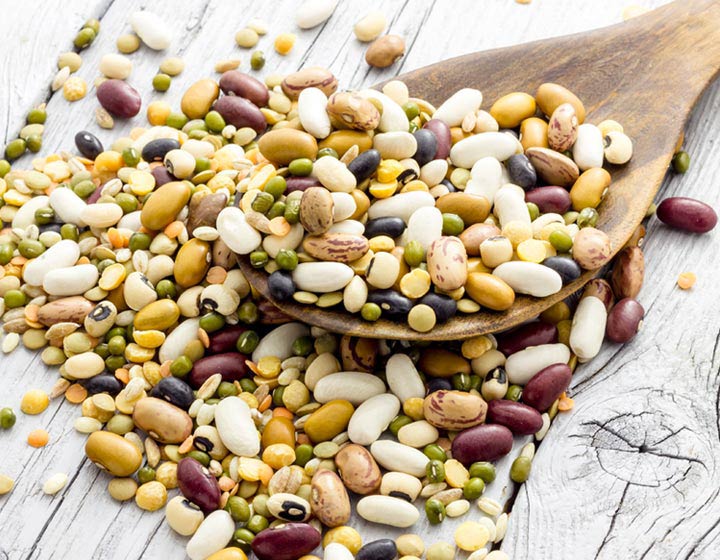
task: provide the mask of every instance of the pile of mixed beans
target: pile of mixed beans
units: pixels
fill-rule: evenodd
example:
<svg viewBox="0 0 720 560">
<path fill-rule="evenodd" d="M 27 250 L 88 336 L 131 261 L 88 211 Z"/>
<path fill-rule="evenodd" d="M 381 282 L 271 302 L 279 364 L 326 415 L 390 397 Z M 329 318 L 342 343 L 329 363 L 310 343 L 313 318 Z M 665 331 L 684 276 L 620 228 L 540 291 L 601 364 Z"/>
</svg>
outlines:
<svg viewBox="0 0 720 560">
<path fill-rule="evenodd" d="M 158 101 L 146 107 L 150 127 L 136 129 L 107 148 L 88 130 L 74 136 L 78 155 L 65 152 L 37 158 L 26 171 L 1 162 L 0 303 L 6 354 L 20 344 L 42 352 L 43 363 L 59 367 L 60 378 L 49 394 L 33 388 L 21 400 L 23 414 L 40 414 L 59 396 L 82 407 L 74 428 L 88 435 L 85 451 L 91 461 L 112 476 L 107 491 L 118 501 L 134 500 L 145 511 L 164 509 L 169 526 L 189 539 L 186 552 L 194 560 L 245 560 L 250 550 L 261 560 L 316 560 L 312 553 L 322 542 L 325 560 L 453 559 L 459 548 L 472 560 L 508 558 L 493 546 L 503 540 L 509 519 L 499 502 L 482 495 L 496 477 L 494 462 L 512 452 L 515 435 L 543 439 L 555 415 L 574 406 L 566 393 L 576 364 L 594 358 L 605 338 L 621 344 L 635 337 L 645 313 L 637 298 L 643 282 L 642 224 L 602 277 L 591 281 L 582 292 L 511 331 L 443 345 L 350 337 L 294 322 L 253 290 L 236 264 L 240 257 L 267 271 L 271 296 L 323 307 L 340 305 L 370 321 L 386 315 L 424 333 L 459 312 L 509 309 L 517 293 L 548 297 L 585 270 L 604 266 L 612 253 L 607 236 L 595 227 L 598 207 L 612 180 L 602 164 L 628 162 L 633 145 L 617 122 L 586 123 L 582 101 L 559 84 L 543 84 L 535 94 L 509 92 L 484 112 L 479 90 L 461 89 L 436 109 L 395 80 L 379 90 L 341 91 L 331 71 L 315 67 L 262 82 L 235 69 L 194 83 L 184 94 L 179 112 Z M 121 55 L 105 55 L 101 69 L 106 78 L 97 84 L 98 122 L 105 126 L 140 113 L 142 97 L 125 80 L 131 69 Z M 365 543 L 349 522 L 353 510 L 366 521 L 406 529 L 425 515 L 432 525 L 476 511 L 454 529 L 454 544 L 442 542 L 426 547 L 421 537 L 410 533 Z M 717 221 L 713 210 L 697 201 L 679 198 L 663 200 L 656 213 L 667 224 L 696 232 L 710 231 Z M 132 17 L 136 35 L 123 36 L 121 53 L 145 44 L 160 50 L 169 44 L 157 17 L 145 11 Z M 515 456 L 510 475 L 519 484 L 528 478 L 536 445 L 531 440 Z M 7 158 L 19 157 L 43 129 L 36 127 L 8 145 Z M 44 482 L 47 495 L 62 491 L 68 478 L 61 472 Z M 235 39 L 249 47 L 262 27 L 258 22 Z M 0 410 L 1 428 L 11 429 L 17 420 L 11 407 Z M 48 443 L 48 433 L 37 429 L 27 441 L 38 448 Z M 85 47 L 100 29 L 92 21 L 80 31 Z M 29 112 L 28 127 L 45 123 L 45 108 Z M 180 59 L 169 59 L 160 70 L 183 71 Z M 12 490 L 13 480 L 0 474 L 0 495 Z M 683 151 L 672 162 L 680 172 L 690 163 Z M 333 2 L 309 2 L 326 11 Z"/>
</svg>

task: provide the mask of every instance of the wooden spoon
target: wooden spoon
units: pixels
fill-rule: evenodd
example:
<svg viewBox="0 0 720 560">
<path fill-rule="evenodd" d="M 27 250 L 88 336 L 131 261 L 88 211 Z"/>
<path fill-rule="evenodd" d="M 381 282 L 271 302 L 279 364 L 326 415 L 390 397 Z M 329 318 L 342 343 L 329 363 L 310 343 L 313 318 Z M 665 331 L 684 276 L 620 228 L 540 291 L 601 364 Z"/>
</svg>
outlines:
<svg viewBox="0 0 720 560">
<path fill-rule="evenodd" d="M 600 214 L 597 227 L 609 234 L 614 253 L 620 250 L 640 223 L 660 186 L 689 113 L 701 94 L 720 72 L 720 2 L 716 0 L 679 0 L 629 21 L 598 30 L 461 56 L 398 76 L 408 85 L 411 94 L 438 104 L 462 87 L 476 87 L 483 92 L 486 108 L 500 96 L 513 91 L 533 92 L 544 82 L 559 83 L 571 90 L 582 100 L 588 112 L 586 122 L 597 123 L 609 118 L 620 122 L 634 142 L 634 154 L 629 164 L 611 169 L 612 183 L 608 194 L 598 209 Z M 520 296 L 510 310 L 502 313 L 481 311 L 470 315 L 459 315 L 427 333 L 418 333 L 404 323 L 385 320 L 369 323 L 355 315 L 291 302 L 278 302 L 269 297 L 265 272 L 254 269 L 243 259 L 240 266 L 253 286 L 286 313 L 303 321 L 335 332 L 364 337 L 422 340 L 452 340 L 507 329 L 536 316 L 550 306 L 578 290 L 595 275 L 597 271 L 587 271 L 556 294 L 542 299 Z"/>
</svg>

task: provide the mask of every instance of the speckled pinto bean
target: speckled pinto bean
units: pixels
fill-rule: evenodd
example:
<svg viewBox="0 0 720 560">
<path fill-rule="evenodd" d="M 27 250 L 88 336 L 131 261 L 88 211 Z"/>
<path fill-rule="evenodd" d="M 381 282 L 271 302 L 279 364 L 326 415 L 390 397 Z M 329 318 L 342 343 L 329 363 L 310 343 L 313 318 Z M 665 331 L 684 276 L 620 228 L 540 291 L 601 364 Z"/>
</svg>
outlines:
<svg viewBox="0 0 720 560">
<path fill-rule="evenodd" d="M 644 278 L 644 258 L 642 250 L 638 247 L 627 247 L 621 251 L 615 259 L 611 276 L 611 283 L 614 295 L 618 298 L 635 298 L 640 293 Z"/>
<path fill-rule="evenodd" d="M 566 390 L 570 383 L 572 375 L 570 367 L 565 364 L 552 364 L 536 373 L 527 383 L 524 388 L 522 394 L 522 401 L 541 412 L 546 411 L 559 396 Z"/>
<path fill-rule="evenodd" d="M 509 332 L 497 336 L 498 342 L 497 349 L 507 356 L 531 346 L 536 346 L 544 344 L 551 344 L 557 342 L 557 329 L 554 325 L 540 321 L 536 321 L 521 326 Z"/>
<path fill-rule="evenodd" d="M 537 410 L 525 404 L 503 399 L 497 399 L 488 402 L 488 422 L 505 426 L 511 430 L 515 435 L 528 435 L 533 434 L 540 430 L 543 424 L 542 416 Z"/>
<path fill-rule="evenodd" d="M 466 465 L 479 461 L 494 461 L 508 454 L 512 448 L 513 438 L 512 432 L 506 427 L 498 424 L 483 424 L 461 431 L 452 442 L 452 452 L 453 458 Z"/>
<path fill-rule="evenodd" d="M 615 303 L 615 296 L 609 282 L 603 279 L 596 278 L 589 281 L 583 292 L 582 298 L 594 296 L 601 300 L 605 305 L 607 311 L 609 312 Z"/>
<path fill-rule="evenodd" d="M 252 541 L 252 550 L 259 560 L 294 560 L 309 553 L 319 545 L 321 540 L 321 535 L 312 525 L 305 523 L 288 523 L 260 531 Z"/>
<path fill-rule="evenodd" d="M 228 352 L 202 358 L 194 363 L 189 378 L 189 382 L 192 387 L 198 388 L 212 375 L 216 373 L 221 373 L 224 381 L 230 381 L 239 380 L 247 374 L 248 368 L 244 361 L 248 358 L 244 355 L 236 352 Z"/>
<path fill-rule="evenodd" d="M 671 197 L 663 200 L 658 206 L 656 212 L 658 219 L 671 227 L 684 230 L 695 233 L 705 233 L 713 229 L 717 223 L 717 215 L 714 209 L 708 205 L 702 202 L 691 198 L 683 197 Z"/>
<path fill-rule="evenodd" d="M 215 477 L 198 461 L 190 457 L 187 457 L 180 460 L 177 467 L 177 474 L 178 486 L 183 495 L 191 502 L 199 506 L 206 514 L 217 509 L 219 505 L 221 493 Z"/>
<path fill-rule="evenodd" d="M 617 303 L 610 312 L 608 316 L 606 328 L 606 335 L 609 340 L 620 343 L 624 343 L 632 339 L 637 333 L 641 329 L 645 311 L 641 304 L 634 299 L 630 298 L 624 298 Z"/>
</svg>

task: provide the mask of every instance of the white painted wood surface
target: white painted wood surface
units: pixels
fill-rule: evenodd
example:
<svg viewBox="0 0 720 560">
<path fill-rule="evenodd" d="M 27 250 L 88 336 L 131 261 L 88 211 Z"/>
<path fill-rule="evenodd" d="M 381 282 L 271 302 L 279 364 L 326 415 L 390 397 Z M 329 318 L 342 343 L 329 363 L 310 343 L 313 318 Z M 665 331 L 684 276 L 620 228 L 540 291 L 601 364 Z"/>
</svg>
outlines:
<svg viewBox="0 0 720 560">
<path fill-rule="evenodd" d="M 513 559 L 666 558 L 717 558 L 720 512 L 719 377 L 720 302 L 716 285 L 720 257 L 716 233 L 700 237 L 671 231 L 651 220 L 646 245 L 646 283 L 639 298 L 648 312 L 643 333 L 627 346 L 607 345 L 594 361 L 578 368 L 573 383 L 574 411 L 558 418 L 537 453 L 531 478 L 517 496 L 503 548 Z M 535 0 L 528 6 L 509 1 L 382 0 L 371 4 L 387 13 L 391 31 L 407 38 L 408 54 L 385 72 L 368 68 L 362 59 L 365 47 L 352 36 L 352 24 L 370 9 L 370 3 L 343 1 L 330 20 L 316 29 L 300 32 L 291 21 L 298 1 L 164 0 L 87 0 L 83 2 L 28 0 L 15 4 L 5 0 L 5 38 L 0 48 L 0 128 L 6 141 L 17 135 L 27 110 L 48 96 L 57 53 L 70 49 L 73 36 L 85 18 L 102 16 L 102 31 L 92 47 L 82 53 L 84 63 L 78 74 L 92 84 L 101 55 L 113 51 L 116 36 L 129 30 L 128 14 L 136 8 L 150 8 L 164 16 L 177 35 L 173 44 L 164 54 L 143 48 L 131 56 L 135 66 L 129 82 L 141 92 L 144 105 L 161 97 L 177 107 L 183 90 L 191 81 L 212 74 L 215 61 L 239 56 L 247 70 L 250 51 L 236 48 L 233 36 L 253 16 L 271 21 L 271 33 L 259 42 L 268 60 L 262 73 L 287 73 L 305 64 L 331 67 L 343 88 L 370 85 L 392 75 L 460 54 L 618 23 L 625 0 Z M 89 558 L 182 558 L 185 540 L 176 536 L 164 523 L 162 513 L 143 513 L 133 504 L 116 504 L 105 491 L 109 477 L 83 459 L 84 438 L 71 427 L 80 410 L 58 399 L 39 417 L 20 416 L 14 430 L 0 433 L 1 471 L 17 479 L 15 491 L 0 499 L 0 559 Z M 671 176 L 660 192 L 700 197 L 718 208 L 720 165 L 714 152 L 720 137 L 720 84 L 716 84 L 704 97 L 689 124 L 686 143 L 694 161 L 686 176 Z M 106 142 L 146 122 L 141 116 L 103 132 L 94 122 L 95 97 L 92 88 L 86 100 L 69 105 L 58 93 L 50 97 L 43 153 L 72 147 L 73 133 L 86 127 Z M 0 359 L 0 406 L 11 405 L 17 410 L 21 396 L 31 386 L 49 390 L 57 376 L 34 355 L 21 349 Z M 188 66 L 165 95 L 152 92 L 151 80 L 161 59 L 180 54 Z M 70 474 L 69 486 L 56 497 L 44 496 L 39 488 L 47 477 L 60 471 Z M 298 43 L 290 55 L 282 58 L 272 50 L 273 35 L 287 30 L 298 34 Z M 414 527 L 429 543 L 452 539 L 453 520 L 438 528 Z M 503 501 L 513 492 L 507 476 L 508 458 L 488 494 Z M 39 451 L 24 443 L 28 431 L 41 426 L 51 432 L 51 444 Z M 692 292 L 681 292 L 673 285 L 678 273 L 692 269 L 700 279 Z M 361 525 L 366 540 L 398 532 Z M 468 77 L 479 88 L 489 77 Z M 657 7 L 663 0 L 645 0 L 639 4 Z"/>
</svg>

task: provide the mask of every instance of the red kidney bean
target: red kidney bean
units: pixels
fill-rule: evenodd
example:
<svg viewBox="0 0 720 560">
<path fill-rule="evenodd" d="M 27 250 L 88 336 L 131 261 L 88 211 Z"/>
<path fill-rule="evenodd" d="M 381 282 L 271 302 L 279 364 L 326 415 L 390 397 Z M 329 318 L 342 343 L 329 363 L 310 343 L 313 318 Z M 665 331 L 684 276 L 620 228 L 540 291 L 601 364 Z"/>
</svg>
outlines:
<svg viewBox="0 0 720 560">
<path fill-rule="evenodd" d="M 259 108 L 250 101 L 244 98 L 235 96 L 222 96 L 215 104 L 213 108 L 220 113 L 225 120 L 227 124 L 231 124 L 238 129 L 245 127 L 250 127 L 260 134 L 265 131 L 267 124 L 264 115 L 260 112 Z"/>
<path fill-rule="evenodd" d="M 644 309 L 641 304 L 634 299 L 630 298 L 624 298 L 617 303 L 610 312 L 607 319 L 606 332 L 607 338 L 614 342 L 624 343 L 632 339 L 641 328 L 644 315 Z"/>
<path fill-rule="evenodd" d="M 260 560 L 294 560 L 308 554 L 320 544 L 321 534 L 313 527 L 306 523 L 288 523 L 260 531 L 253 540 L 251 546 L 254 553 Z"/>
<path fill-rule="evenodd" d="M 515 435 L 530 435 L 539 431 L 543 424 L 542 416 L 537 410 L 523 403 L 502 399 L 488 401 L 487 422 L 502 425 L 510 429 Z"/>
<path fill-rule="evenodd" d="M 640 291 L 644 280 L 644 256 L 642 250 L 636 246 L 631 247 L 627 247 L 619 253 L 614 262 L 610 280 L 614 295 L 618 298 L 636 298 Z"/>
<path fill-rule="evenodd" d="M 581 299 L 586 297 L 593 296 L 601 300 L 605 305 L 607 312 L 614 306 L 615 298 L 610 283 L 603 279 L 596 278 L 591 280 L 587 283 L 582 295 Z"/>
<path fill-rule="evenodd" d="M 656 212 L 658 219 L 671 227 L 688 231 L 695 233 L 705 233 L 713 229 L 717 223 L 717 215 L 714 209 L 710 206 L 698 200 L 685 197 L 671 197 L 663 200 L 658 206 Z"/>
<path fill-rule="evenodd" d="M 287 187 L 286 194 L 296 191 L 304 191 L 311 187 L 317 187 L 322 186 L 316 178 L 312 177 L 287 177 L 286 180 Z"/>
<path fill-rule="evenodd" d="M 571 369 L 565 364 L 553 364 L 537 372 L 528 382 L 523 389 L 522 394 L 522 401 L 541 412 L 546 411 L 561 394 L 566 390 L 570 383 L 572 375 Z"/>
<path fill-rule="evenodd" d="M 202 358 L 194 363 L 189 378 L 189 382 L 192 387 L 199 388 L 212 374 L 221 373 L 223 381 L 231 381 L 238 380 L 245 376 L 249 370 L 245 363 L 247 356 L 237 352 L 229 352 L 209 356 Z"/>
<path fill-rule="evenodd" d="M 569 210 L 571 206 L 571 199 L 568 191 L 562 187 L 558 186 L 545 186 L 531 189 L 525 193 L 525 198 L 526 202 L 531 202 L 537 205 L 541 213 L 554 213 L 563 214 Z"/>
<path fill-rule="evenodd" d="M 521 326 L 509 332 L 497 336 L 498 343 L 497 348 L 500 352 L 507 356 L 522 350 L 530 346 L 535 346 L 554 343 L 558 342 L 558 332 L 556 326 L 551 324 L 540 321 L 536 321 Z"/>
<path fill-rule="evenodd" d="M 227 95 L 236 95 L 247 99 L 260 108 L 267 105 L 269 98 L 269 90 L 264 84 L 255 78 L 249 75 L 236 70 L 232 70 L 223 73 L 219 81 L 219 88 Z"/>
<path fill-rule="evenodd" d="M 141 96 L 137 91 L 125 81 L 117 79 L 108 79 L 97 87 L 96 94 L 99 102 L 102 107 L 114 116 L 122 118 L 131 118 L 139 113 L 141 106 Z"/>
<path fill-rule="evenodd" d="M 184 497 L 202 509 L 205 514 L 218 509 L 221 496 L 221 491 L 214 476 L 198 461 L 191 457 L 185 457 L 178 462 L 177 469 L 177 480 L 179 488 Z"/>
<path fill-rule="evenodd" d="M 498 424 L 481 424 L 462 431 L 455 437 L 452 443 L 452 456 L 466 466 L 477 461 L 493 461 L 500 458 L 509 453 L 512 448 L 513 440 L 512 432 L 505 426 Z"/>
<path fill-rule="evenodd" d="M 435 136 L 437 140 L 437 149 L 433 159 L 443 159 L 447 158 L 450 152 L 451 144 L 451 136 L 450 129 L 446 123 L 438 119 L 430 119 L 423 127 L 423 128 L 431 131 Z"/>
<path fill-rule="evenodd" d="M 208 348 L 210 353 L 215 354 L 229 352 L 235 349 L 237 340 L 242 333 L 247 330 L 246 327 L 239 325 L 225 327 L 225 328 L 210 335 L 210 344 Z"/>
</svg>

